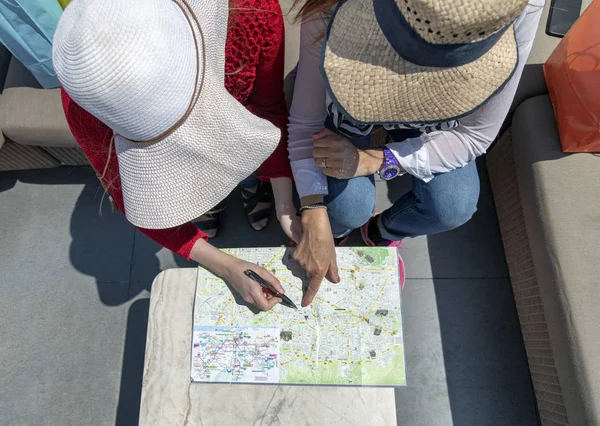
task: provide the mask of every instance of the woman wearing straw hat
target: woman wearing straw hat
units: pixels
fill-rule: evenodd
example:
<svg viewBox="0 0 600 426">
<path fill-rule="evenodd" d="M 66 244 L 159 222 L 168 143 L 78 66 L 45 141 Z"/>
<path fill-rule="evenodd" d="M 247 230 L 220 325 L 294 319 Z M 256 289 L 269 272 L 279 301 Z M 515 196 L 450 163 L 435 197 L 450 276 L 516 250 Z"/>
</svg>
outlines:
<svg viewBox="0 0 600 426">
<path fill-rule="evenodd" d="M 272 181 L 278 215 L 285 231 L 293 238 L 295 212 L 292 201 L 291 172 L 285 146 L 287 114 L 283 91 L 283 20 L 277 0 L 237 0 L 230 13 L 227 1 L 195 0 L 73 0 L 66 9 L 58 25 L 53 45 L 53 63 L 63 88 L 63 104 L 71 130 L 116 205 L 136 227 L 155 241 L 187 258 L 191 258 L 228 280 L 246 301 L 266 311 L 281 300 L 266 293 L 243 273 L 250 266 L 282 292 L 281 284 L 265 269 L 222 253 L 207 242 L 208 235 L 190 222 L 217 206 L 238 184 L 258 170 L 259 178 Z M 265 221 L 265 190 L 249 188 L 245 192 L 250 210 L 259 210 L 251 222 Z"/>
<path fill-rule="evenodd" d="M 397 245 L 404 238 L 443 232 L 457 227 L 468 221 L 476 210 L 479 193 L 479 180 L 474 159 L 485 153 L 497 134 L 507 114 L 532 45 L 543 6 L 542 0 L 348 0 L 308 0 L 300 10 L 303 20 L 301 32 L 301 50 L 290 117 L 288 148 L 297 189 L 301 198 L 303 236 L 294 255 L 312 278 L 302 306 L 310 304 L 325 275 L 332 282 L 339 281 L 333 239 L 339 244 L 353 229 L 360 228 L 366 245 Z M 373 217 L 375 202 L 374 174 L 388 181 L 406 173 L 411 175 L 412 191 L 397 200 L 391 208 Z M 375 128 L 387 132 L 392 142 L 381 148 L 370 148 L 370 137 Z"/>
</svg>

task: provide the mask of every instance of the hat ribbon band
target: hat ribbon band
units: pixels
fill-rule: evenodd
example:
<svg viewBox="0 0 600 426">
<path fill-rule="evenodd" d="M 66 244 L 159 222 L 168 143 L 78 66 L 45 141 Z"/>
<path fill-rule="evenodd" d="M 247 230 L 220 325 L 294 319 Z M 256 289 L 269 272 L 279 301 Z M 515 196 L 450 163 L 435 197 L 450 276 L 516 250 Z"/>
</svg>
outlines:
<svg viewBox="0 0 600 426">
<path fill-rule="evenodd" d="M 504 28 L 487 38 L 477 42 L 460 44 L 432 44 L 423 39 L 411 26 L 406 20 L 402 12 L 398 7 L 395 0 L 373 0 L 373 6 L 377 21 L 384 35 L 390 44 L 399 55 L 407 61 L 420 66 L 448 68 L 461 66 L 473 62 L 489 51 L 502 36 L 508 27 Z"/>
</svg>

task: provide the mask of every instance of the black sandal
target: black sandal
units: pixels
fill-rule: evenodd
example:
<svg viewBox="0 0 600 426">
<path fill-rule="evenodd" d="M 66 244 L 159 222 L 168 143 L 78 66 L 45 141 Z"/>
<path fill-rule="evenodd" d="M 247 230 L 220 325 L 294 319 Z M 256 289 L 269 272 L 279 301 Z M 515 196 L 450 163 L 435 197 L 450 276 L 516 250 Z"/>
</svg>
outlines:
<svg viewBox="0 0 600 426">
<path fill-rule="evenodd" d="M 253 224 L 270 217 L 273 205 L 273 195 L 271 185 L 270 183 L 259 180 L 254 193 L 244 188 L 240 187 L 244 206 L 244 212 L 251 227 L 255 230 Z M 259 203 L 269 203 L 269 206 L 253 213 L 253 211 Z"/>
<path fill-rule="evenodd" d="M 221 225 L 220 218 L 220 213 L 225 210 L 225 206 L 220 203 L 217 206 L 191 222 L 194 224 L 203 232 L 210 235 L 209 232 L 215 230 L 214 235 L 208 237 L 213 238 L 217 236 Z"/>
</svg>

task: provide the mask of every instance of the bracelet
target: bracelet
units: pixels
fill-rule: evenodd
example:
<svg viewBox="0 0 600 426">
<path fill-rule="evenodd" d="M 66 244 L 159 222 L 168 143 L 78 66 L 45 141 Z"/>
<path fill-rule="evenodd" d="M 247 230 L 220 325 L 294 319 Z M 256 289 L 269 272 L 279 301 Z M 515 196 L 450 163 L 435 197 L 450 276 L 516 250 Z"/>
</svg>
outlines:
<svg viewBox="0 0 600 426">
<path fill-rule="evenodd" d="M 315 204 L 304 206 L 299 208 L 297 212 L 297 216 L 301 216 L 304 211 L 307 210 L 322 209 L 320 208 L 327 210 L 327 205 L 326 207 L 325 203 L 315 203 Z"/>
</svg>

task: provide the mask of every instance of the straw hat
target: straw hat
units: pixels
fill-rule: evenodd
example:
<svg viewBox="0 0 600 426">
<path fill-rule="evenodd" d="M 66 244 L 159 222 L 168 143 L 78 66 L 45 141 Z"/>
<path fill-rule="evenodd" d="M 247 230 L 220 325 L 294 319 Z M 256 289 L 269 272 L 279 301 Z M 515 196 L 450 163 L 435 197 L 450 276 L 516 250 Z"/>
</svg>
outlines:
<svg viewBox="0 0 600 426">
<path fill-rule="evenodd" d="M 341 110 L 356 122 L 385 124 L 394 123 L 423 123 L 447 121 L 466 115 L 482 105 L 504 85 L 514 72 L 518 58 L 513 22 L 524 10 L 528 0 L 347 0 L 336 9 L 330 22 L 325 38 L 321 68 L 330 97 Z"/>
<path fill-rule="evenodd" d="M 223 0 L 74 0 L 66 9 L 59 23 L 54 39 L 53 60 L 57 75 L 65 91 L 82 107 L 110 127 L 115 133 L 115 145 L 122 185 L 126 216 L 134 225 L 150 229 L 159 229 L 177 226 L 199 216 L 212 208 L 228 195 L 235 186 L 260 166 L 279 144 L 280 130 L 270 123 L 251 114 L 226 91 L 224 84 L 225 56 L 228 16 L 228 2 Z"/>
</svg>

